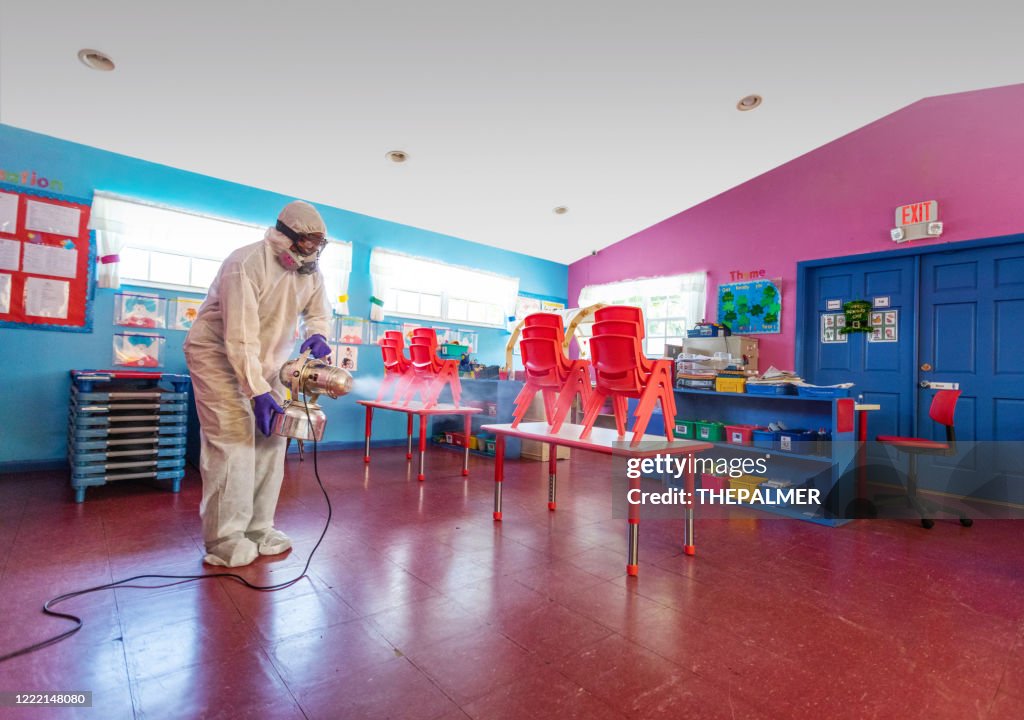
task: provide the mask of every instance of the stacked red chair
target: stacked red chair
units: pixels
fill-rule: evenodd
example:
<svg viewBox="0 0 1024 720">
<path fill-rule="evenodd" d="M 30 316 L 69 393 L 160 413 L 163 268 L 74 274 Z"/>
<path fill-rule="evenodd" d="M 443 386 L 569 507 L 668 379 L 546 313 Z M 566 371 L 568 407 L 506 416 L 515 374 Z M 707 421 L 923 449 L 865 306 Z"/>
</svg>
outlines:
<svg viewBox="0 0 1024 720">
<path fill-rule="evenodd" d="M 581 439 L 587 438 L 606 399 L 611 399 L 619 437 L 626 434 L 627 398 L 638 398 L 631 446 L 639 443 L 649 423 L 651 415 L 657 404 L 661 402 L 666 438 L 672 442 L 676 410 L 673 388 L 674 367 L 671 359 L 649 360 L 643 355 L 642 344 L 644 323 L 641 309 L 625 306 L 608 306 L 595 312 L 594 334 L 590 342 L 596 385 L 585 410 Z"/>
<path fill-rule="evenodd" d="M 404 341 L 401 332 L 388 331 L 379 343 L 381 347 L 385 373 L 376 401 L 381 401 L 389 389 L 394 388 L 393 401 L 397 401 L 402 396 L 414 378 L 411 368 L 411 362 L 404 354 Z"/>
<path fill-rule="evenodd" d="M 551 432 L 558 432 L 577 395 L 581 396 L 584 406 L 590 398 L 591 388 L 589 363 L 585 360 L 570 360 L 563 351 L 564 333 L 561 316 L 553 313 L 536 313 L 525 318 L 520 346 L 526 378 L 525 385 L 515 400 L 512 427 L 516 427 L 524 417 L 537 392 L 541 392 L 544 402 L 546 419 L 551 427 Z"/>
<path fill-rule="evenodd" d="M 414 330 L 409 346 L 413 379 L 404 395 L 406 407 L 418 393 L 425 409 L 435 407 L 442 391 L 446 385 L 450 387 L 454 405 L 458 407 L 461 397 L 461 384 L 458 373 L 458 363 L 454 360 L 443 360 L 437 356 L 438 344 L 434 330 L 429 328 L 419 328 Z"/>
</svg>

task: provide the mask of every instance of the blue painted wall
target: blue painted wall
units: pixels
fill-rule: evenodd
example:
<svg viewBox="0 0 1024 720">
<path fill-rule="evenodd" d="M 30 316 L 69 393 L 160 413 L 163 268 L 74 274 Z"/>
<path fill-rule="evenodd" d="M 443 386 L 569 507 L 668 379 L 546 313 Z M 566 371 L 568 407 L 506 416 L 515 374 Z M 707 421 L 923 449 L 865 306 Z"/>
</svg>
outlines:
<svg viewBox="0 0 1024 720">
<path fill-rule="evenodd" d="M 98 290 L 93 304 L 93 333 L 73 333 L 0 327 L 0 471 L 58 465 L 64 457 L 70 368 L 110 368 L 112 350 L 114 290 Z M 260 225 L 269 225 L 291 197 L 155 164 L 0 124 L 0 169 L 9 172 L 31 171 L 61 183 L 60 193 L 86 199 L 97 189 Z M 353 243 L 353 266 L 349 289 L 351 313 L 366 316 L 371 292 L 369 261 L 371 249 L 377 246 L 520 277 L 520 292 L 565 301 L 569 271 L 567 266 L 318 204 L 331 236 Z M 353 396 L 323 401 L 328 418 L 326 443 L 357 446 L 363 438 L 363 415 Z M 500 364 L 508 335 L 502 331 L 479 329 L 479 359 L 486 364 Z M 375 346 L 361 347 L 356 389 L 383 374 L 380 353 Z M 375 419 L 374 438 L 382 440 L 405 438 L 404 415 L 380 412 Z M 167 329 L 165 372 L 186 372 L 181 346 L 186 333 Z M 168 290 L 166 298 L 186 295 Z"/>
</svg>

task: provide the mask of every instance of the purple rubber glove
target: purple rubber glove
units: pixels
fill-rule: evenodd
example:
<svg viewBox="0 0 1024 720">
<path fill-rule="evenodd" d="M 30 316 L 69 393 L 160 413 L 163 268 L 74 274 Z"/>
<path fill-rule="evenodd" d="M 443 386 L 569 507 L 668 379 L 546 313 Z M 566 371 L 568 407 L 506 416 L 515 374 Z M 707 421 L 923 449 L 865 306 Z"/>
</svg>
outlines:
<svg viewBox="0 0 1024 720">
<path fill-rule="evenodd" d="M 318 334 L 314 334 L 304 341 L 300 348 L 300 352 L 305 352 L 308 348 L 314 358 L 319 359 L 329 356 L 331 353 L 331 349 L 323 335 Z"/>
<path fill-rule="evenodd" d="M 253 408 L 257 427 L 264 435 L 269 437 L 272 432 L 272 426 L 275 413 L 284 413 L 283 408 L 277 403 L 272 394 L 268 392 L 253 398 Z"/>
</svg>

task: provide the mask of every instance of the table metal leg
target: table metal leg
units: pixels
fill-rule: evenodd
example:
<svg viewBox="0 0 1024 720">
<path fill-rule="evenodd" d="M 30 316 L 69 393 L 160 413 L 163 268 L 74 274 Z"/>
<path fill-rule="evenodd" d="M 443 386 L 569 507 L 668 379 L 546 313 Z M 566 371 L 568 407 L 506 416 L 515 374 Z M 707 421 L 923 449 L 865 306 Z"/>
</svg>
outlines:
<svg viewBox="0 0 1024 720">
<path fill-rule="evenodd" d="M 505 445 L 505 436 L 502 434 L 497 434 L 495 445 L 495 487 L 494 510 L 493 515 L 495 521 L 502 521 L 502 489 L 504 465 Z"/>
<path fill-rule="evenodd" d="M 468 476 L 469 472 L 470 441 L 470 437 L 472 430 L 471 417 L 473 416 L 467 414 L 464 417 L 464 437 L 465 441 L 464 458 L 464 463 L 462 471 L 462 476 Z"/>
<path fill-rule="evenodd" d="M 548 504 L 549 510 L 554 511 L 556 507 L 557 477 L 557 446 L 554 444 L 549 444 L 549 481 Z"/>
<path fill-rule="evenodd" d="M 628 556 L 626 570 L 629 576 L 638 576 L 639 534 L 639 505 L 634 504 L 630 504 L 628 512 L 628 534 L 627 538 L 628 546 Z M 640 490 L 640 479 L 630 479 L 630 490 Z"/>
<path fill-rule="evenodd" d="M 422 482 L 425 478 L 424 470 L 425 468 L 426 430 L 428 419 L 426 415 L 421 414 L 419 424 L 419 471 L 417 479 Z"/>
<path fill-rule="evenodd" d="M 370 449 L 372 428 L 373 408 L 367 404 L 365 415 L 365 442 L 364 463 L 370 463 Z"/>
<path fill-rule="evenodd" d="M 687 471 L 685 477 L 685 481 L 684 490 L 688 499 L 684 512 L 685 521 L 684 530 L 684 553 L 691 556 L 695 555 L 694 526 L 695 488 L 695 481 L 693 469 L 693 454 L 687 456 Z"/>
<path fill-rule="evenodd" d="M 413 414 L 409 413 L 407 416 L 407 459 L 412 459 L 413 435 L 414 427 L 413 429 L 414 419 Z"/>
</svg>

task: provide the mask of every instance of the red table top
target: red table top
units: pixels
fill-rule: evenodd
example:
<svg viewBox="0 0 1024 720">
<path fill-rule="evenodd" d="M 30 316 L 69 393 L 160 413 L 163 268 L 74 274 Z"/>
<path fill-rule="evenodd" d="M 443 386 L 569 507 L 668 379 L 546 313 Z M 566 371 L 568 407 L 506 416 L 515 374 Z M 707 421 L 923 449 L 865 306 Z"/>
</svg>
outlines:
<svg viewBox="0 0 1024 720">
<path fill-rule="evenodd" d="M 676 439 L 670 442 L 665 436 L 643 435 L 639 444 L 635 447 L 630 447 L 632 432 L 620 438 L 614 429 L 594 427 L 588 439 L 582 441 L 579 436 L 583 429 L 581 425 L 563 424 L 558 433 L 552 434 L 547 422 L 524 422 L 513 428 L 510 424 L 482 425 L 481 430 L 507 436 L 538 441 L 606 454 L 639 457 L 659 455 L 686 454 L 708 450 L 714 447 L 713 443 L 691 440 Z"/>
<path fill-rule="evenodd" d="M 419 415 L 443 415 L 448 414 L 471 415 L 484 412 L 482 408 L 467 406 L 457 406 L 450 404 L 438 404 L 428 409 L 424 409 L 421 401 L 410 402 L 407 407 L 403 404 L 383 401 L 358 400 L 357 404 L 378 409 L 390 410 Z"/>
</svg>

